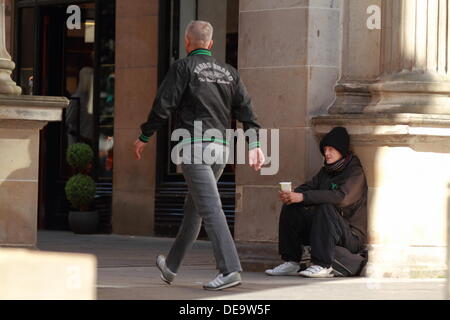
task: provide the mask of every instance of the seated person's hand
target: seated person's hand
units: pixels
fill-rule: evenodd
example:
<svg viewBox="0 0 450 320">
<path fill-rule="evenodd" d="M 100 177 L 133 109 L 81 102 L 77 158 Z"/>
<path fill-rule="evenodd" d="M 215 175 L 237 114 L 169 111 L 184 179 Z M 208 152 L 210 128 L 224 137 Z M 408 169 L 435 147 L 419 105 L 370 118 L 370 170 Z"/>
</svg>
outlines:
<svg viewBox="0 0 450 320">
<path fill-rule="evenodd" d="M 285 204 L 289 205 L 290 204 L 303 202 L 304 198 L 302 193 L 288 192 L 279 191 L 280 200 Z"/>
</svg>

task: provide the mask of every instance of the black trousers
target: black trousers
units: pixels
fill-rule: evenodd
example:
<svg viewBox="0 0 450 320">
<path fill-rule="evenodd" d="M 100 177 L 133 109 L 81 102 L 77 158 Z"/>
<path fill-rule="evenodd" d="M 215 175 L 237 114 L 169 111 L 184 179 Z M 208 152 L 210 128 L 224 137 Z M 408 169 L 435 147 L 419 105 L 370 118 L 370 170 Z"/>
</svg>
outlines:
<svg viewBox="0 0 450 320">
<path fill-rule="evenodd" d="M 334 259 L 335 246 L 345 247 L 353 253 L 357 253 L 362 249 L 363 245 L 358 237 L 352 233 L 348 223 L 334 206 L 330 204 L 324 204 L 312 206 L 305 206 L 302 204 L 293 204 L 289 205 L 283 205 L 279 222 L 279 252 L 283 261 L 291 261 L 300 262 L 302 257 L 304 245 L 310 245 L 311 249 L 311 260 L 313 264 L 319 265 L 325 267 L 330 267 Z"/>
</svg>

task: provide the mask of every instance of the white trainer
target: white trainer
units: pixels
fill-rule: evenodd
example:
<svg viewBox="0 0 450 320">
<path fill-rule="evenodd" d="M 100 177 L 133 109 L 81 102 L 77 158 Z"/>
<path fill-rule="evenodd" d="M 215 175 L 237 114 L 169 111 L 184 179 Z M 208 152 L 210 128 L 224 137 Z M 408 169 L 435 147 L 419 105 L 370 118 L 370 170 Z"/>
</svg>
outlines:
<svg viewBox="0 0 450 320">
<path fill-rule="evenodd" d="M 299 275 L 304 277 L 313 278 L 329 278 L 334 277 L 334 274 L 332 273 L 333 269 L 332 267 L 327 268 L 317 265 L 312 265 L 305 270 L 300 272 Z"/>
<path fill-rule="evenodd" d="M 265 274 L 272 276 L 288 276 L 293 275 L 297 276 L 300 268 L 299 264 L 295 262 L 284 262 L 284 263 L 272 269 L 265 270 Z"/>
</svg>

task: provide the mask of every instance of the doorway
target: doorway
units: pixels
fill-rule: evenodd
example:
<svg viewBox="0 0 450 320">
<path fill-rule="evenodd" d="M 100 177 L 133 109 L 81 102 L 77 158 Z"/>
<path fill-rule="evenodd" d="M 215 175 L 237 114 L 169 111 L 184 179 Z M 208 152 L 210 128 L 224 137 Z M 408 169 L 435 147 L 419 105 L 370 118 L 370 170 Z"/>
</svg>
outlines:
<svg viewBox="0 0 450 320">
<path fill-rule="evenodd" d="M 93 177 L 98 187 L 94 205 L 100 214 L 100 232 L 108 233 L 112 230 L 110 225 L 112 184 L 113 115 L 114 103 L 114 28 L 109 27 L 115 24 L 115 1 L 103 0 L 88 1 L 74 0 L 61 0 L 57 1 L 38 0 L 31 2 L 16 2 L 16 47 L 17 77 L 25 95 L 66 96 L 70 102 L 69 106 L 64 112 L 62 122 L 49 123 L 40 133 L 40 147 L 38 229 L 68 230 L 68 213 L 71 208 L 66 198 L 64 188 L 66 182 L 72 173 L 66 162 L 65 156 L 68 145 L 77 142 L 88 143 L 94 151 Z M 66 23 L 69 15 L 67 8 L 72 5 L 79 8 L 80 26 L 75 28 L 69 28 Z"/>
</svg>

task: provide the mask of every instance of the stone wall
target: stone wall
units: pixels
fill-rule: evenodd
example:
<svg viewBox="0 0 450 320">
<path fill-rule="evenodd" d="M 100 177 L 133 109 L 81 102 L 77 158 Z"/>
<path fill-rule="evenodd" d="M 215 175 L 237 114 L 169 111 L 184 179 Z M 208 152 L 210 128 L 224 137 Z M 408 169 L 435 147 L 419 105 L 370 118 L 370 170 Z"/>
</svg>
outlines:
<svg viewBox="0 0 450 320">
<path fill-rule="evenodd" d="M 158 51 L 158 1 L 134 0 L 132 6 L 127 0 L 116 0 L 116 75 L 115 130 L 114 134 L 115 140 L 113 188 L 113 210 L 112 214 L 113 232 L 121 234 L 152 235 L 154 227 L 154 206 L 156 147 L 156 135 L 152 137 L 143 153 L 143 159 L 136 161 L 134 155 L 134 142 L 140 134 L 140 125 L 145 121 L 150 110 L 157 89 Z"/>
<path fill-rule="evenodd" d="M 236 176 L 237 189 L 235 239 L 238 243 L 244 269 L 260 269 L 277 259 L 276 249 L 278 238 L 278 220 L 281 204 L 278 198 L 278 181 L 292 181 L 295 186 L 310 178 L 321 167 L 322 159 L 318 147 L 318 142 L 310 124 L 311 116 L 325 113 L 334 99 L 334 87 L 339 75 L 340 63 L 340 1 L 287 1 L 256 1 L 242 0 L 240 5 L 239 50 L 239 70 L 251 96 L 260 122 L 263 127 L 279 129 L 280 170 L 276 176 L 261 176 L 248 166 L 238 166 Z"/>
</svg>

